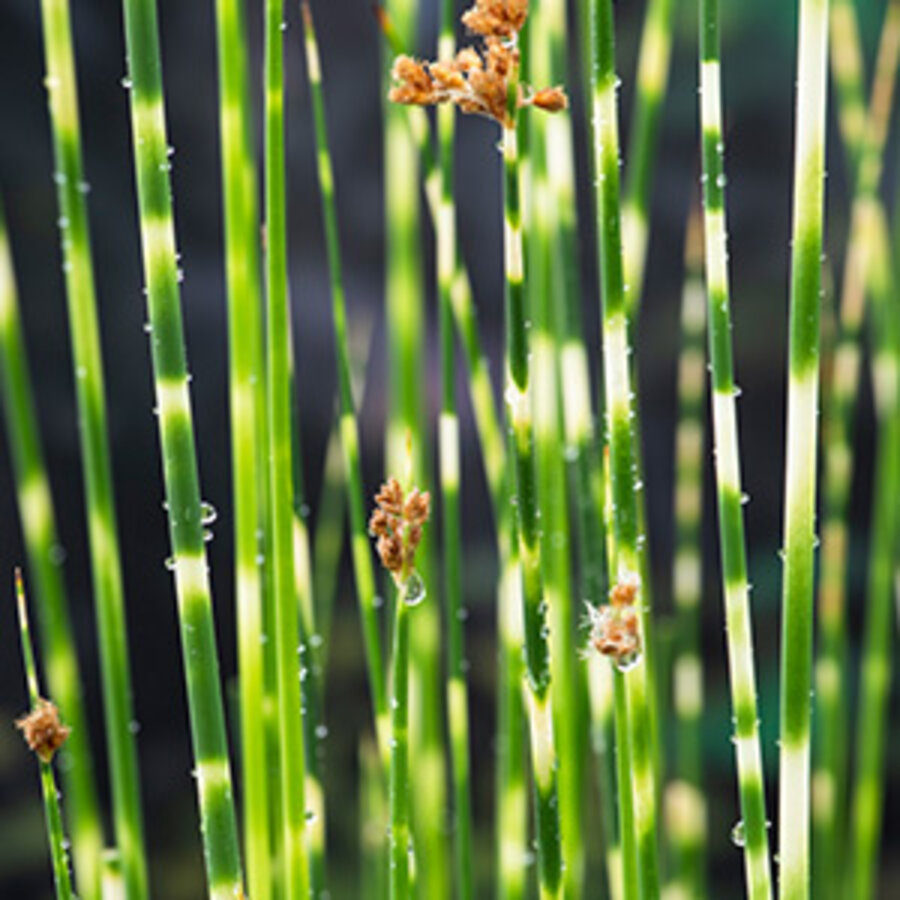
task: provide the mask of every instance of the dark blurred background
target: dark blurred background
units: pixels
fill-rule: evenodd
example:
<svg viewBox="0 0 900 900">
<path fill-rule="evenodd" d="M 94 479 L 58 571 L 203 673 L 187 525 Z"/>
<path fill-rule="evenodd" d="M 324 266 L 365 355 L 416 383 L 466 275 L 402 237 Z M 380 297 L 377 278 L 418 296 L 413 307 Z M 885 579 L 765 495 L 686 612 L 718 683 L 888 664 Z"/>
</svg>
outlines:
<svg viewBox="0 0 900 900">
<path fill-rule="evenodd" d="M 123 560 L 143 793 L 154 897 L 202 897 L 203 877 L 172 580 L 162 564 L 168 553 L 138 246 L 120 4 L 111 0 L 72 0 L 84 147 Z M 723 54 L 729 214 L 737 373 L 743 392 L 740 408 L 748 529 L 765 754 L 771 789 L 777 764 L 777 667 L 784 402 L 796 11 L 783 0 L 723 3 Z M 14 254 L 29 354 L 52 485 L 102 790 L 107 794 L 98 676 L 71 368 L 58 239 L 38 0 L 5 0 L 0 8 L 0 182 Z M 213 2 L 159 1 L 178 240 L 185 277 L 182 287 L 204 496 L 220 511 L 211 552 L 221 659 L 230 686 L 235 672 L 225 313 Z M 383 222 L 380 38 L 365 0 L 319 0 L 313 4 L 320 36 L 352 330 L 362 345 L 373 335 L 362 416 L 367 491 L 380 479 L 384 407 Z M 662 123 L 644 304 L 639 329 L 639 360 L 651 550 L 660 615 L 670 608 L 673 431 L 684 221 L 698 182 L 695 3 L 680 2 L 670 87 Z M 306 482 L 314 525 L 335 391 L 331 317 L 298 8 L 287 4 L 288 143 L 291 274 Z M 10 585 L 12 567 L 24 559 L 5 442 L 0 442 L 0 583 L 9 578 L 0 618 L 0 898 L 45 898 L 52 892 L 35 767 L 11 721 L 27 706 Z M 346 564 L 342 571 L 328 685 L 326 756 L 333 897 L 357 896 L 356 740 L 370 724 L 355 606 Z M 707 665 L 705 735 L 712 897 L 739 897 L 742 859 L 728 838 L 737 815 L 713 510 L 706 490 L 704 656 Z M 497 380 L 502 344 L 499 159 L 495 125 L 468 117 L 459 121 L 458 174 L 461 238 L 472 273 L 480 319 Z M 495 653 L 492 534 L 470 412 L 463 403 L 465 568 L 475 747 L 489 748 L 493 731 Z M 861 621 L 872 452 L 870 390 L 865 385 L 858 434 L 861 448 L 853 504 L 850 605 L 854 649 Z M 846 164 L 831 112 L 828 157 L 828 259 L 839 278 L 848 219 Z M 645 3 L 620 0 L 617 13 L 623 135 L 628 135 L 637 44 Z M 895 820 L 900 756 L 889 752 L 882 897 L 898 896 L 900 835 Z M 487 840 L 494 759 L 485 751 L 474 758 L 475 813 Z M 584 258 L 584 310 L 590 346 L 595 354 L 599 330 L 593 266 Z M 885 0 L 858 4 L 870 69 Z M 261 68 L 261 2 L 250 0 L 248 12 L 256 86 Z M 419 50 L 432 51 L 436 2 L 423 0 Z M 898 143 L 895 127 L 887 152 L 886 197 L 893 197 Z M 434 412 L 437 372 L 435 352 L 427 378 Z M 430 250 L 422 259 L 430 278 Z"/>
</svg>

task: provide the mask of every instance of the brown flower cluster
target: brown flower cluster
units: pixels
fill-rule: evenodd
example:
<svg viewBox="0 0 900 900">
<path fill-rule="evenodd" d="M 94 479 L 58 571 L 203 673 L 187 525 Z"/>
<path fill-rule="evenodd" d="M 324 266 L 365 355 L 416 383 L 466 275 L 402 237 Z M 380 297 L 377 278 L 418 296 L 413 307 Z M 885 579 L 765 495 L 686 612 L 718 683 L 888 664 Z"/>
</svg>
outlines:
<svg viewBox="0 0 900 900">
<path fill-rule="evenodd" d="M 519 51 L 514 45 L 528 12 L 528 0 L 476 0 L 475 5 L 462 15 L 462 22 L 473 32 L 483 38 L 485 46 L 481 52 L 469 47 L 461 49 L 453 60 L 446 62 L 420 61 L 404 55 L 397 57 L 391 73 L 395 83 L 388 95 L 392 102 L 415 105 L 433 105 L 446 102 L 455 103 L 462 112 L 485 115 L 508 127 L 512 126 L 508 108 L 509 79 L 519 66 Z M 543 88 L 526 98 L 519 88 L 518 107 L 530 105 L 552 112 L 567 108 L 567 96 L 561 87 Z"/>
<path fill-rule="evenodd" d="M 627 668 L 639 658 L 641 651 L 640 620 L 638 610 L 635 605 L 639 584 L 637 577 L 621 579 L 610 591 L 610 603 L 596 608 L 588 602 L 588 615 L 591 628 L 590 635 L 590 644 L 600 654 L 611 657 L 616 664 L 623 669 Z"/>
<path fill-rule="evenodd" d="M 36 706 L 31 712 L 16 721 L 16 727 L 22 732 L 30 750 L 34 751 L 43 762 L 49 763 L 59 748 L 64 744 L 70 733 L 71 729 L 61 723 L 57 707 L 51 702 L 40 697 Z"/>
<path fill-rule="evenodd" d="M 370 534 L 377 539 L 376 548 L 383 566 L 397 579 L 403 579 L 414 570 L 414 557 L 422 538 L 422 530 L 429 517 L 430 509 L 430 495 L 415 488 L 406 496 L 398 480 L 392 476 L 381 488 L 375 499 L 377 505 L 370 518 L 369 525 Z"/>
</svg>

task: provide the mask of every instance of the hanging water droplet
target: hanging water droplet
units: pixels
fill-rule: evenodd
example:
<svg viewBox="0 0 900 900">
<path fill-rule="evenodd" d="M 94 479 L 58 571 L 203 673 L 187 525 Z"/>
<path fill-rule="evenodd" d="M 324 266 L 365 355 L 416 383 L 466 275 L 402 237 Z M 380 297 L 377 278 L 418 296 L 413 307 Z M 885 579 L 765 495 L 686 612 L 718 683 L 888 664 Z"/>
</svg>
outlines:
<svg viewBox="0 0 900 900">
<path fill-rule="evenodd" d="M 200 521 L 203 526 L 210 526 L 216 521 L 218 513 L 214 506 L 210 503 L 206 501 L 202 501 L 200 505 Z"/>
<path fill-rule="evenodd" d="M 175 556 L 171 556 L 166 559 L 164 564 L 167 571 L 175 571 L 177 562 Z"/>
<path fill-rule="evenodd" d="M 321 635 L 317 634 L 311 634 L 309 640 L 310 646 L 314 649 L 320 648 L 323 644 L 323 639 Z"/>
<path fill-rule="evenodd" d="M 314 823 L 318 819 L 318 815 L 315 811 L 311 809 L 307 809 L 305 815 L 305 819 L 308 824 Z"/>
<path fill-rule="evenodd" d="M 642 654 L 638 651 L 621 655 L 615 658 L 615 665 L 617 670 L 623 673 L 628 672 L 636 666 L 640 660 Z"/>
<path fill-rule="evenodd" d="M 316 739 L 323 740 L 328 736 L 328 728 L 325 724 L 321 724 L 316 727 L 315 732 Z"/>
<path fill-rule="evenodd" d="M 403 594 L 404 600 L 408 606 L 415 606 L 421 603 L 425 598 L 427 591 L 423 580 L 419 574 L 414 571 L 407 579 L 404 587 Z"/>
<path fill-rule="evenodd" d="M 743 848 L 746 842 L 745 829 L 743 820 L 739 820 L 733 827 L 731 831 L 730 838 L 734 845 L 739 848 Z"/>
<path fill-rule="evenodd" d="M 203 529 L 202 535 L 204 543 L 208 543 L 212 541 L 214 537 L 214 532 L 210 529 Z"/>
<path fill-rule="evenodd" d="M 123 76 L 121 80 L 121 86 L 127 90 L 131 89 L 133 85 L 131 78 L 127 76 Z"/>
</svg>

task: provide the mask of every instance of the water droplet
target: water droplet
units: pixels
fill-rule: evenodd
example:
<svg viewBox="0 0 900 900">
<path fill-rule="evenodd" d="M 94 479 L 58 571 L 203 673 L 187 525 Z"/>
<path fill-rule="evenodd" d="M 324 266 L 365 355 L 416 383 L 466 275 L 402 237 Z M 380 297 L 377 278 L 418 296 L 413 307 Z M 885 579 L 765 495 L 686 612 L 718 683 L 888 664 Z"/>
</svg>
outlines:
<svg viewBox="0 0 900 900">
<path fill-rule="evenodd" d="M 314 649 L 320 648 L 323 644 L 323 639 L 321 635 L 317 634 L 311 634 L 309 640 L 310 646 Z"/>
<path fill-rule="evenodd" d="M 125 75 L 121 80 L 121 86 L 127 90 L 131 89 L 133 85 L 131 78 Z"/>
<path fill-rule="evenodd" d="M 720 173 L 716 179 L 716 184 L 719 189 L 726 187 L 727 179 L 725 173 Z"/>
<path fill-rule="evenodd" d="M 635 667 L 639 662 L 641 658 L 641 653 L 638 651 L 621 655 L 615 659 L 615 665 L 618 671 L 624 673 L 629 671 Z"/>
<path fill-rule="evenodd" d="M 149 322 L 145 322 L 143 327 L 144 333 L 148 334 L 152 333 L 153 327 L 152 329 L 152 324 Z"/>
<path fill-rule="evenodd" d="M 307 823 L 313 823 L 318 819 L 318 815 L 315 811 L 311 809 L 307 809 L 305 814 L 305 818 Z"/>
<path fill-rule="evenodd" d="M 423 580 L 419 574 L 414 571 L 408 578 L 404 586 L 403 595 L 404 600 L 408 606 L 414 606 L 418 605 L 425 599 L 427 591 Z"/>
<path fill-rule="evenodd" d="M 167 571 L 175 571 L 177 562 L 175 556 L 171 556 L 166 559 L 164 564 Z"/>
<path fill-rule="evenodd" d="M 212 541 L 214 537 L 214 532 L 210 529 L 203 529 L 203 539 L 204 543 L 208 543 Z"/>
<path fill-rule="evenodd" d="M 128 727 L 130 734 L 135 734 L 139 733 L 140 729 L 140 723 L 136 720 L 130 720 Z"/>
<path fill-rule="evenodd" d="M 735 847 L 744 848 L 746 840 L 745 831 L 743 820 L 739 820 L 733 827 L 731 831 L 730 838 Z"/>
<path fill-rule="evenodd" d="M 325 724 L 321 724 L 316 727 L 315 732 L 316 739 L 323 740 L 328 736 L 328 728 Z"/>
<path fill-rule="evenodd" d="M 202 501 L 200 505 L 200 521 L 203 526 L 210 526 L 216 521 L 218 513 L 214 506 L 210 502 Z"/>
</svg>

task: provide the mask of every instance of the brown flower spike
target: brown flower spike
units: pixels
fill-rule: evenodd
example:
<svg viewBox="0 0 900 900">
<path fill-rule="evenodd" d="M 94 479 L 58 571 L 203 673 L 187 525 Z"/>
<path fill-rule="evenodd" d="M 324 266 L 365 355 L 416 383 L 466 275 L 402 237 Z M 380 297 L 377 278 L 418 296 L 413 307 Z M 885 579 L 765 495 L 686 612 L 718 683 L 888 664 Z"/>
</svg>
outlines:
<svg viewBox="0 0 900 900">
<path fill-rule="evenodd" d="M 623 578 L 610 590 L 610 603 L 599 607 L 587 603 L 589 623 L 591 627 L 590 636 L 590 643 L 596 651 L 611 658 L 621 670 L 627 669 L 637 661 L 641 652 L 640 619 L 635 603 L 639 587 L 637 575 Z"/>
<path fill-rule="evenodd" d="M 415 105 L 433 105 L 446 102 L 455 103 L 462 112 L 484 115 L 508 127 L 512 127 L 508 107 L 509 76 L 518 67 L 520 55 L 515 42 L 528 14 L 528 0 L 476 0 L 475 5 L 461 16 L 463 24 L 484 40 L 484 50 L 478 51 L 471 47 L 461 49 L 452 61 L 442 62 L 420 61 L 404 55 L 396 57 L 391 75 L 396 83 L 389 93 L 391 102 Z M 554 113 L 567 107 L 567 97 L 562 87 L 549 87 L 526 96 L 519 88 L 517 106 L 533 106 Z"/>
<path fill-rule="evenodd" d="M 50 763 L 56 753 L 69 736 L 71 729 L 61 723 L 57 707 L 51 702 L 40 697 L 35 707 L 30 713 L 18 719 L 15 724 L 22 732 L 30 750 L 34 751 L 44 763 Z"/>
<path fill-rule="evenodd" d="M 414 488 L 406 496 L 397 478 L 391 478 L 383 484 L 375 499 L 377 505 L 371 516 L 369 523 L 370 534 L 377 539 L 376 548 L 384 568 L 390 572 L 398 583 L 404 582 L 414 570 L 414 557 L 422 537 L 422 528 L 429 518 L 430 508 L 430 494 Z"/>
</svg>

